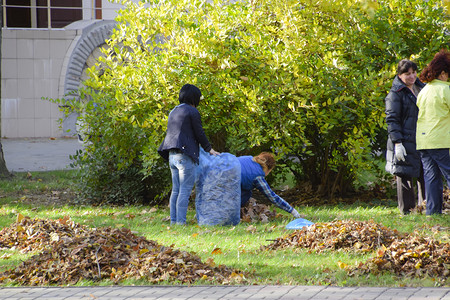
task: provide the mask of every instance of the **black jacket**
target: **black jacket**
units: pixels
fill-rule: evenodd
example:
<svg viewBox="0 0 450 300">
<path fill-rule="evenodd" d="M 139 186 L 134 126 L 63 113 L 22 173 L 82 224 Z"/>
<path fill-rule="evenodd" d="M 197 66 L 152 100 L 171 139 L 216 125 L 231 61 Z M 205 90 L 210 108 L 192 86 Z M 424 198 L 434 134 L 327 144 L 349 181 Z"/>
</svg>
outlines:
<svg viewBox="0 0 450 300">
<path fill-rule="evenodd" d="M 402 176 L 419 177 L 421 165 L 420 157 L 416 149 L 416 126 L 418 115 L 418 108 L 416 104 L 417 99 L 413 92 L 396 76 L 394 79 L 391 89 L 385 100 L 386 108 L 386 119 L 388 135 L 387 150 L 387 164 L 386 169 L 392 173 L 389 168 L 393 167 L 389 164 L 395 165 L 396 175 Z M 395 143 L 402 143 L 406 150 L 407 154 L 404 162 L 397 160 L 393 152 Z M 415 84 L 419 91 L 426 85 L 417 78 Z"/>
<path fill-rule="evenodd" d="M 174 108 L 169 115 L 167 129 L 165 138 L 158 150 L 158 152 L 164 159 L 168 160 L 170 150 L 175 149 L 179 150 L 191 157 L 198 165 L 199 161 L 199 143 L 207 153 L 212 149 L 212 148 L 205 134 L 202 126 L 200 114 L 196 108 L 188 104 L 182 103 Z"/>
</svg>

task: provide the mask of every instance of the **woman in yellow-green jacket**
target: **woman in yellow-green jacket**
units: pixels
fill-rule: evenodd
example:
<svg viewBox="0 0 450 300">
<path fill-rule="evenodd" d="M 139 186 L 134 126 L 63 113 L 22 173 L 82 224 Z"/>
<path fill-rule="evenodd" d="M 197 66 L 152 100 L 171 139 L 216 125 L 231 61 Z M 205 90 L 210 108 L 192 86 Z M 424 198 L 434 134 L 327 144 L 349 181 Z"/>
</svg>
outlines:
<svg viewBox="0 0 450 300">
<path fill-rule="evenodd" d="M 441 50 L 433 59 L 421 73 L 419 77 L 421 81 L 429 83 L 420 91 L 417 100 L 417 104 L 419 111 L 416 132 L 416 146 L 419 151 L 423 165 L 425 184 L 426 202 L 426 215 L 442 214 L 443 198 L 443 187 L 442 176 L 444 176 L 450 188 L 450 85 L 449 81 L 450 67 L 450 52 L 447 50 Z"/>
</svg>

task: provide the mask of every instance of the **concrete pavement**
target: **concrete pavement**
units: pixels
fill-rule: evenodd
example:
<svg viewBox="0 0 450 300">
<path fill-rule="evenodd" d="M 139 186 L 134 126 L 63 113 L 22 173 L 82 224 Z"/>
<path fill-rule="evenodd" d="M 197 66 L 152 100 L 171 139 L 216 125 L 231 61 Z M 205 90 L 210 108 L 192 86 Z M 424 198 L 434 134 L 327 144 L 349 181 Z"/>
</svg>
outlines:
<svg viewBox="0 0 450 300">
<path fill-rule="evenodd" d="M 83 299 L 99 299 L 103 300 L 112 299 L 127 300 L 150 299 L 160 300 L 179 299 L 188 299 L 192 300 L 205 299 L 237 300 L 242 299 L 268 299 L 272 300 L 305 299 L 368 299 L 385 300 L 418 299 L 450 300 L 450 287 L 442 288 L 398 288 L 376 287 L 342 287 L 320 286 L 287 286 L 253 285 L 251 286 L 118 286 L 82 287 L 0 287 L 0 299 L 19 299 L 23 300 L 32 299 L 64 299 L 68 300 Z M 3 150 L 8 170 L 15 172 L 61 170 L 68 169 L 71 161 L 69 156 L 75 154 L 77 150 L 83 148 L 76 138 L 60 138 L 56 139 L 42 138 L 40 139 L 2 139 Z"/>
<path fill-rule="evenodd" d="M 94 299 L 107 300 L 111 299 L 130 300 L 148 299 L 161 300 L 172 300 L 183 299 L 198 300 L 203 299 L 214 300 L 267 299 L 274 300 L 333 299 L 352 300 L 356 299 L 397 300 L 407 299 L 412 300 L 433 299 L 450 300 L 450 288 L 400 288 L 366 287 L 296 286 L 274 286 L 268 285 L 256 286 L 251 286 L 148 286 L 74 287 L 56 288 L 52 287 L 24 288 L 0 288 L 0 299 L 49 299 L 64 299 L 68 300 L 83 299 Z"/>
<path fill-rule="evenodd" d="M 83 147 L 76 138 L 28 138 L 24 139 L 14 138 L 3 138 L 1 140 L 7 168 L 11 172 L 44 171 L 69 169 L 71 161 L 69 156 L 77 153 L 75 152 Z"/>
</svg>

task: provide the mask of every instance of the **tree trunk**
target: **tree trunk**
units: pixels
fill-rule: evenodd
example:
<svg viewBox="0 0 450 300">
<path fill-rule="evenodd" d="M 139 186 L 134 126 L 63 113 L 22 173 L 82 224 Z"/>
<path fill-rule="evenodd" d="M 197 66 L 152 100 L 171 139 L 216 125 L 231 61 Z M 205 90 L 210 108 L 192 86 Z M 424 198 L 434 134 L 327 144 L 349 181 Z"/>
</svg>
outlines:
<svg viewBox="0 0 450 300">
<path fill-rule="evenodd" d="M 1 142 L 1 139 L 0 141 L 0 178 L 8 178 L 12 176 L 12 175 L 8 170 L 6 166 L 6 163 L 4 158 L 3 149 Z M 0 120 L 1 122 L 1 118 Z"/>
<path fill-rule="evenodd" d="M 0 98 L 0 178 L 7 178 L 12 176 L 12 174 L 8 171 L 4 157 L 2 144 L 1 143 L 1 96 Z M 3 14 L 4 13 L 0 12 L 0 78 L 2 78 L 1 68 L 2 64 L 1 65 L 2 54 L 1 50 L 2 42 L 2 35 L 3 19 Z M 0 96 L 1 94 L 1 83 L 0 85 Z M 5 9 L 7 8 L 2 8 Z"/>
</svg>

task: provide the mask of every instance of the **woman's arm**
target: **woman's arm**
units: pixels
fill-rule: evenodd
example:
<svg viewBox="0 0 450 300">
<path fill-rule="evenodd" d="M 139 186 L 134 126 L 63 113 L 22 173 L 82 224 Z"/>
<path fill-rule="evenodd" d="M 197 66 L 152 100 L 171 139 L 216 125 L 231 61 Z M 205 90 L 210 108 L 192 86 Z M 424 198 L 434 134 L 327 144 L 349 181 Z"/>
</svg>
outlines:
<svg viewBox="0 0 450 300">
<path fill-rule="evenodd" d="M 390 137 L 393 143 L 401 143 L 403 138 L 402 121 L 402 102 L 401 98 L 399 94 L 391 91 L 388 95 L 385 100 L 386 107 L 385 111 L 386 115 L 387 130 Z"/>
<path fill-rule="evenodd" d="M 210 152 L 211 149 L 212 151 L 212 147 L 204 131 L 201 120 L 200 114 L 196 108 L 192 109 L 191 110 L 191 122 L 193 131 L 196 139 L 206 152 Z"/>
<path fill-rule="evenodd" d="M 282 209 L 290 213 L 294 210 L 292 206 L 282 198 L 272 191 L 270 187 L 267 182 L 263 176 L 259 176 L 255 178 L 254 182 L 254 186 L 260 191 L 274 204 L 281 209 Z"/>
</svg>

